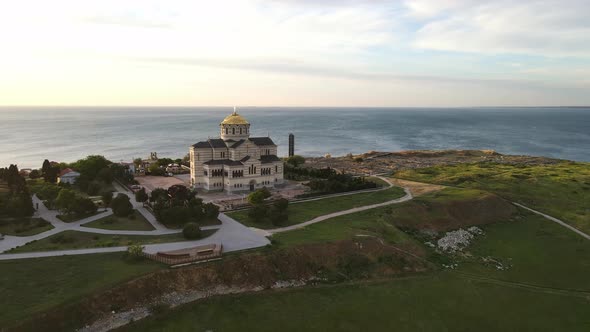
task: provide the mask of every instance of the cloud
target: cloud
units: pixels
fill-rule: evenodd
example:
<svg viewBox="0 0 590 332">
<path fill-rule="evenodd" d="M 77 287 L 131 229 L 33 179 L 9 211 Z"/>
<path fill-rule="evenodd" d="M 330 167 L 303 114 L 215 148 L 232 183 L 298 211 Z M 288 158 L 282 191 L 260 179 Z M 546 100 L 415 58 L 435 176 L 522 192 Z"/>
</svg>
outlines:
<svg viewBox="0 0 590 332">
<path fill-rule="evenodd" d="M 436 0 L 415 0 L 406 2 L 406 6 L 410 14 L 429 19 L 417 32 L 413 45 L 418 48 L 442 51 L 467 52 L 490 54 L 521 54 L 545 56 L 575 56 L 584 57 L 590 55 L 590 21 L 587 16 L 590 11 L 590 2 L 584 0 L 514 1 L 499 0 L 493 1 L 477 1 L 459 0 L 447 2 Z"/>
<path fill-rule="evenodd" d="M 553 86 L 563 88 L 579 88 L 578 84 L 555 84 L 549 80 L 518 79 L 508 78 L 480 78 L 448 76 L 401 74 L 397 73 L 368 71 L 356 68 L 344 68 L 336 66 L 316 65 L 307 63 L 293 59 L 263 58 L 240 59 L 222 58 L 144 58 L 127 59 L 137 63 L 153 63 L 163 65 L 205 67 L 220 69 L 247 71 L 284 75 L 298 75 L 322 78 L 341 79 L 347 80 L 381 82 L 408 82 L 452 85 L 512 87 L 523 88 L 545 88 Z"/>
</svg>

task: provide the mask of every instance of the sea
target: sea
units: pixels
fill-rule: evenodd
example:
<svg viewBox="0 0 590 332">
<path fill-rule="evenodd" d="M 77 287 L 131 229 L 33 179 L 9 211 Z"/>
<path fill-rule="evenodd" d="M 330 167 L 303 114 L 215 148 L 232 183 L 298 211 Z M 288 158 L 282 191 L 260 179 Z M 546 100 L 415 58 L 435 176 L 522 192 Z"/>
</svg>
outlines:
<svg viewBox="0 0 590 332">
<path fill-rule="evenodd" d="M 286 156 L 288 149 L 288 134 L 293 133 L 295 137 L 295 153 L 305 156 L 313 156 L 357 154 L 369 151 L 393 151 L 423 149 L 490 149 L 505 154 L 544 156 L 579 161 L 590 161 L 590 107 L 559 108 L 329 108 L 243 107 L 237 111 L 250 122 L 252 136 L 270 136 L 279 147 L 279 156 Z M 44 159 L 61 162 L 71 162 L 92 154 L 103 155 L 113 161 L 129 161 L 138 157 L 147 158 L 151 152 L 157 152 L 159 157 L 181 158 L 188 153 L 189 146 L 199 141 L 219 136 L 219 122 L 234 110 L 228 107 L 0 107 L 0 167 L 16 164 L 21 168 L 40 168 Z"/>
</svg>

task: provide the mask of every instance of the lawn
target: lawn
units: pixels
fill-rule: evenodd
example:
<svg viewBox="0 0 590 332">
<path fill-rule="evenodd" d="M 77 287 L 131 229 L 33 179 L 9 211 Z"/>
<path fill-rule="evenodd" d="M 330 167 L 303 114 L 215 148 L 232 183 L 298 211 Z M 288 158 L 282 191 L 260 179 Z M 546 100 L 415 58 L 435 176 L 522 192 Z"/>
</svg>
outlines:
<svg viewBox="0 0 590 332">
<path fill-rule="evenodd" d="M 103 210 L 98 210 L 96 213 L 80 215 L 74 214 L 57 215 L 56 217 L 60 220 L 64 222 L 69 223 L 75 222 L 89 217 L 100 214 L 106 212 Z"/>
<path fill-rule="evenodd" d="M 384 331 L 588 331 L 590 324 L 587 318 L 590 312 L 587 299 L 580 297 L 557 295 L 525 289 L 511 288 L 469 279 L 446 273 L 422 277 L 394 280 L 378 283 L 340 285 L 218 297 L 185 305 L 177 309 L 135 323 L 118 331 L 180 331 Z"/>
<path fill-rule="evenodd" d="M 518 221 L 502 222 L 482 227 L 487 234 L 481 237 L 469 248 L 470 258 L 458 259 L 462 272 L 493 278 L 548 287 L 590 291 L 590 241 L 567 229 L 536 214 L 521 210 L 522 216 Z M 490 257 L 506 266 L 510 266 L 508 270 L 499 270 L 494 266 L 483 264 L 481 257 Z"/>
<path fill-rule="evenodd" d="M 319 216 L 339 211 L 351 209 L 357 207 L 379 203 L 395 199 L 405 195 L 404 189 L 397 187 L 394 187 L 378 191 L 341 196 L 297 203 L 291 203 L 288 208 L 289 220 L 279 227 L 302 223 Z M 248 219 L 247 210 L 228 213 L 228 215 L 238 221 L 248 226 L 266 229 L 277 228 L 273 224 L 269 223 L 254 222 Z"/>
<path fill-rule="evenodd" d="M 114 230 L 132 230 L 147 231 L 154 230 L 154 228 L 145 218 L 139 211 L 135 210 L 134 209 L 132 217 L 118 217 L 114 215 L 110 215 L 83 225 L 85 227 Z"/>
<path fill-rule="evenodd" d="M 71 303 L 93 292 L 109 288 L 114 285 L 141 275 L 163 268 L 164 266 L 148 260 L 137 262 L 128 262 L 123 260 L 123 253 L 75 256 L 67 256 L 35 259 L 0 261 L 0 316 L 0 326 L 4 327 L 35 314 L 60 304 Z"/>
<path fill-rule="evenodd" d="M 21 220 L 0 220 L 0 234 L 18 236 L 29 236 L 41 233 L 50 230 L 54 228 L 50 223 L 45 220 L 41 218 L 26 218 Z"/>
<path fill-rule="evenodd" d="M 275 244 L 288 246 L 301 244 L 343 240 L 359 234 L 379 236 L 396 243 L 409 237 L 397 228 L 400 226 L 411 228 L 421 228 L 425 226 L 430 229 L 444 228 L 455 225 L 458 229 L 462 223 L 479 222 L 483 219 L 490 219 L 483 221 L 500 221 L 505 219 L 505 213 L 495 205 L 489 206 L 481 202 L 490 194 L 479 190 L 447 188 L 440 191 L 427 194 L 406 202 L 368 210 L 341 216 L 307 226 L 304 228 L 287 232 L 274 234 L 271 238 Z M 459 216 L 455 210 L 470 205 L 477 204 L 477 209 L 466 209 Z M 496 215 L 501 220 L 495 220 Z M 489 211 L 484 208 L 493 209 Z"/>
<path fill-rule="evenodd" d="M 162 235 L 122 235 L 100 234 L 68 230 L 48 237 L 41 240 L 31 242 L 23 246 L 10 250 L 9 253 L 31 252 L 76 249 L 127 246 L 134 244 L 150 244 L 186 241 L 182 233 Z M 202 230 L 203 238 L 208 237 L 217 230 Z"/>
<path fill-rule="evenodd" d="M 486 233 L 476 239 L 463 255 L 446 257 L 459 264 L 455 270 L 443 270 L 413 277 L 397 279 L 381 282 L 354 282 L 336 285 L 323 285 L 280 291 L 273 291 L 217 297 L 188 304 L 135 323 L 117 331 L 241 331 L 245 330 L 268 331 L 534 331 L 588 331 L 590 327 L 588 297 L 590 290 L 590 242 L 567 229 L 532 213 L 519 209 L 514 219 L 481 226 Z M 273 235 L 278 246 L 337 240 L 360 234 L 381 234 L 387 241 L 413 240 L 410 236 L 398 231 L 388 234 L 381 229 L 385 207 L 352 214 L 309 226 L 305 229 Z M 483 263 L 483 257 L 491 258 L 510 267 L 506 270 L 498 270 L 495 265 Z"/>
<path fill-rule="evenodd" d="M 590 163 L 583 163 L 565 161 L 550 165 L 515 165 L 482 163 L 432 167 L 428 168 L 400 171 L 394 176 L 404 179 L 470 188 L 477 188 L 493 192 L 510 200 L 515 201 L 558 218 L 585 232 L 590 234 Z"/>
</svg>

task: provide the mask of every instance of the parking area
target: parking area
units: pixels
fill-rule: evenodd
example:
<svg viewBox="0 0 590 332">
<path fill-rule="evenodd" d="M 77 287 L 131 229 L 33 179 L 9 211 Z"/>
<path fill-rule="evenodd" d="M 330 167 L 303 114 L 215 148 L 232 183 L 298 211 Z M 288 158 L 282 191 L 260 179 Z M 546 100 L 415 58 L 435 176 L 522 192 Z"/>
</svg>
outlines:
<svg viewBox="0 0 590 332">
<path fill-rule="evenodd" d="M 162 188 L 166 189 L 174 185 L 180 184 L 184 185 L 188 185 L 188 183 L 185 183 L 183 180 L 176 177 L 151 176 L 150 176 L 136 176 L 135 178 L 141 186 L 145 188 L 147 192 L 151 192 L 153 190 L 157 188 Z"/>
</svg>

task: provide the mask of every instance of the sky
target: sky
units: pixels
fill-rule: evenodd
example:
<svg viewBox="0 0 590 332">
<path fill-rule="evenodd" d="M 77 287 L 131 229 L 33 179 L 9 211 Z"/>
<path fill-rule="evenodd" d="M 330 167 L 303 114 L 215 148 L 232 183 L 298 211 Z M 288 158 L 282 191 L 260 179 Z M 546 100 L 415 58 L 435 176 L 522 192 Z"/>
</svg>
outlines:
<svg viewBox="0 0 590 332">
<path fill-rule="evenodd" d="M 493 0 L 489 1 L 473 0 L 252 0 L 216 1 L 186 0 L 66 1 L 0 0 L 0 105 L 128 106 L 315 106 L 433 107 L 490 106 L 590 106 L 590 0 Z"/>
</svg>

